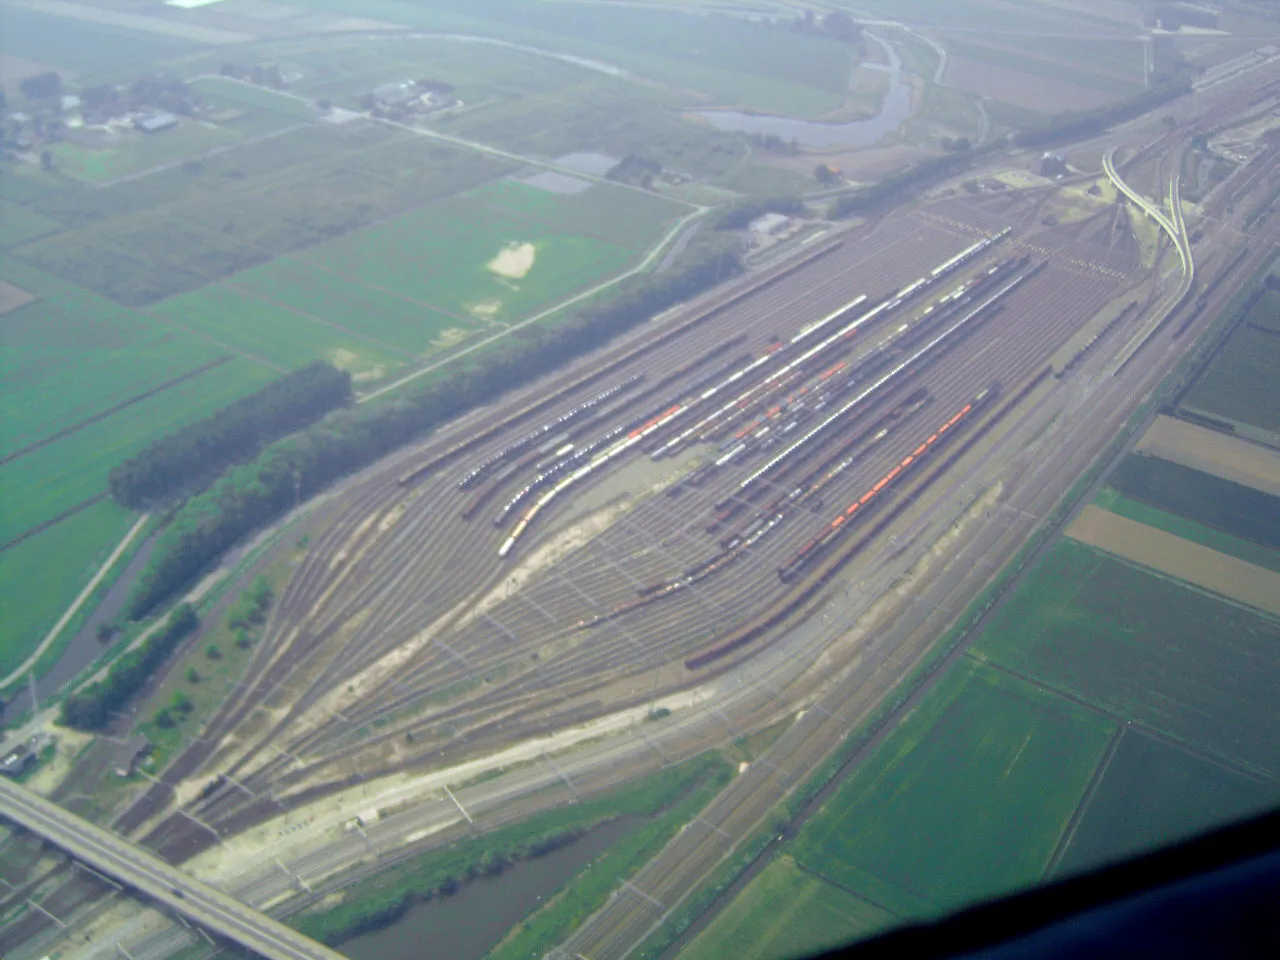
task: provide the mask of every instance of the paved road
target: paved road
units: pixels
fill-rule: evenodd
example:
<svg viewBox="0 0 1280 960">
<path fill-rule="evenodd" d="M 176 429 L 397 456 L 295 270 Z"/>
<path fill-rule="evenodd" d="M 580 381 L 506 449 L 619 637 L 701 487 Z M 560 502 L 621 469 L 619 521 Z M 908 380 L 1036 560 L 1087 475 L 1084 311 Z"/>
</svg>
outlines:
<svg viewBox="0 0 1280 960">
<path fill-rule="evenodd" d="M 194 879 L 145 850 L 64 810 L 55 804 L 6 779 L 0 778 L 0 810 L 4 817 L 55 844 L 75 858 L 166 905 L 202 927 L 224 937 L 269 960 L 345 960 L 339 954 L 277 922 L 207 884 Z"/>
</svg>

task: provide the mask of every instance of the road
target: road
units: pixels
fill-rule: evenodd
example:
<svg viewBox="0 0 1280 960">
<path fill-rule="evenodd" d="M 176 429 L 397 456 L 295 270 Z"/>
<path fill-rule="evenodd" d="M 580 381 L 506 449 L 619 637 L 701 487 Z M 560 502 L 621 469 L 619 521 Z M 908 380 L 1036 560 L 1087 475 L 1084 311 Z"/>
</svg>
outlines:
<svg viewBox="0 0 1280 960">
<path fill-rule="evenodd" d="M 193 878 L 141 848 L 70 813 L 8 779 L 0 778 L 0 799 L 3 816 L 61 848 L 76 859 L 167 906 L 203 928 L 227 938 L 270 960 L 343 960 L 341 955 L 303 936 L 207 884 Z"/>
</svg>

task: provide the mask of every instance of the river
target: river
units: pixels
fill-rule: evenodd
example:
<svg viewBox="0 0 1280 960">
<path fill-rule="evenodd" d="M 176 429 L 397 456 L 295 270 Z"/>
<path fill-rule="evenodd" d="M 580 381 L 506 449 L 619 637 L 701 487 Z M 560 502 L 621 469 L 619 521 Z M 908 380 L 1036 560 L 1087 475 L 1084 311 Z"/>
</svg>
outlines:
<svg viewBox="0 0 1280 960">
<path fill-rule="evenodd" d="M 883 70 L 889 73 L 889 89 L 876 116 L 846 123 L 828 123 L 778 116 L 719 110 L 695 111 L 694 115 L 704 118 L 718 129 L 778 136 L 787 141 L 794 140 L 805 146 L 821 147 L 842 146 L 856 147 L 869 146 L 896 130 L 909 118 L 911 110 L 911 87 L 902 77 L 902 62 L 895 49 L 880 37 L 869 33 L 865 36 L 885 49 L 889 62 L 888 66 L 865 63 L 866 69 Z"/>
<path fill-rule="evenodd" d="M 430 900 L 413 906 L 404 917 L 388 927 L 352 938 L 338 945 L 339 951 L 351 960 L 477 960 L 498 943 L 512 927 L 540 906 L 544 896 L 565 884 L 597 857 L 645 823 L 643 818 L 625 817 L 600 826 L 569 845 L 538 858 L 516 862 L 497 877 L 475 880 L 450 897 Z"/>
</svg>

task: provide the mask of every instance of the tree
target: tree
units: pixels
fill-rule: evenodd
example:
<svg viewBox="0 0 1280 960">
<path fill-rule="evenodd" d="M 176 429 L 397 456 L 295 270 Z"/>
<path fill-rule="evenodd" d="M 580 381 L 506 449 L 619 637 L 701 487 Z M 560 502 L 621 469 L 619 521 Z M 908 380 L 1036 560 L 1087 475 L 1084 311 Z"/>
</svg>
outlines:
<svg viewBox="0 0 1280 960">
<path fill-rule="evenodd" d="M 820 163 L 815 168 L 814 175 L 818 182 L 827 185 L 835 183 L 839 180 L 839 177 L 827 163 Z"/>
<path fill-rule="evenodd" d="M 317 106 L 320 111 L 327 113 L 332 110 L 332 101 L 328 98 L 320 98 L 317 102 Z"/>
<path fill-rule="evenodd" d="M 24 96 L 30 100 L 52 99 L 61 95 L 62 91 L 62 81 L 60 75 L 52 70 L 44 73 L 34 75 L 24 78 L 20 81 L 19 86 Z"/>
<path fill-rule="evenodd" d="M 823 29 L 828 35 L 845 42 L 855 42 L 861 37 L 861 27 L 854 21 L 850 15 L 841 11 L 836 11 L 826 15 L 823 21 Z"/>
<path fill-rule="evenodd" d="M 97 625 L 96 632 L 96 637 L 99 642 L 104 644 L 111 640 L 116 632 L 116 628 L 110 621 L 102 621 Z"/>
<path fill-rule="evenodd" d="M 188 683 L 195 685 L 200 683 L 203 678 L 195 667 L 189 667 L 186 673 L 185 677 Z"/>
<path fill-rule="evenodd" d="M 174 712 L 184 715 L 190 713 L 194 706 L 189 696 L 184 692 L 180 690 L 174 692 L 171 702 L 170 707 Z"/>
<path fill-rule="evenodd" d="M 206 648 L 206 656 L 211 660 L 220 660 L 223 655 L 219 646 L 215 644 L 209 644 Z"/>
<path fill-rule="evenodd" d="M 54 159 L 52 151 L 47 148 L 41 151 L 40 157 L 41 169 L 46 172 L 50 172 L 54 171 Z"/>
<path fill-rule="evenodd" d="M 176 722 L 168 708 L 162 708 L 155 713 L 154 718 L 155 723 L 159 726 L 167 729 L 175 726 Z"/>
</svg>

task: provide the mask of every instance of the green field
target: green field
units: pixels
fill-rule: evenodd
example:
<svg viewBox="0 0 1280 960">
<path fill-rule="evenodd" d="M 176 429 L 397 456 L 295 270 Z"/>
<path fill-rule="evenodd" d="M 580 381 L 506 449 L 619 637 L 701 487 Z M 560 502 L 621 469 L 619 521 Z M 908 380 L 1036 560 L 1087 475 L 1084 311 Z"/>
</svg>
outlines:
<svg viewBox="0 0 1280 960">
<path fill-rule="evenodd" d="M 1280 623 L 1114 559 L 1068 539 L 1058 542 L 1018 591 L 1004 604 L 973 649 L 974 654 L 1093 705 L 1121 720 L 1130 720 L 1234 765 L 1271 777 L 1280 775 L 1280 713 L 1275 710 L 1275 691 L 1280 688 Z"/>
<path fill-rule="evenodd" d="M 271 263 L 238 275 L 227 282 L 235 287 L 267 300 L 293 308 L 325 322 L 337 324 L 382 344 L 392 351 L 424 356 L 438 346 L 437 341 L 450 329 L 469 328 L 473 325 L 390 292 L 362 285 L 342 276 L 290 258 L 279 258 Z"/>
<path fill-rule="evenodd" d="M 0 542 L 6 542 L 88 499 L 105 492 L 107 475 L 113 466 L 163 434 L 203 417 L 274 379 L 274 373 L 239 357 L 44 447 L 0 466 L 0 498 L 6 506 L 0 517 Z"/>
<path fill-rule="evenodd" d="M 897 922 L 893 915 L 800 869 L 789 857 L 774 860 L 742 890 L 724 910 L 679 955 L 682 960 L 790 960 L 867 937 Z"/>
<path fill-rule="evenodd" d="M 1167 532 L 1225 554 L 1280 573 L 1280 549 L 1272 549 L 1125 496 L 1108 486 L 1100 492 L 1094 502 L 1105 510 Z"/>
<path fill-rule="evenodd" d="M 1280 290 L 1267 289 L 1249 311 L 1245 319 L 1246 323 L 1254 325 L 1272 333 L 1280 334 Z"/>
<path fill-rule="evenodd" d="M 1259 490 L 1150 455 L 1129 454 L 1109 477 L 1110 486 L 1125 495 L 1165 511 L 1220 530 L 1231 536 L 1250 541 L 1270 550 L 1280 549 L 1280 499 Z"/>
<path fill-rule="evenodd" d="M 1261 329 L 1250 323 L 1240 325 L 1231 335 L 1206 372 L 1183 399 L 1187 406 L 1227 419 L 1251 425 L 1273 433 L 1280 433 L 1280 390 L 1275 389 L 1276 370 L 1280 368 L 1280 336 L 1274 331 Z"/>
<path fill-rule="evenodd" d="M 188 40 L 77 19 L 48 15 L 17 7 L 6 6 L 4 17 L 4 46 L 7 53 L 75 74 L 81 74 L 149 66 L 159 60 L 175 57 L 199 49 L 199 45 Z"/>
<path fill-rule="evenodd" d="M 794 857 L 802 865 L 902 917 L 917 917 L 934 914 L 1040 881 L 1115 729 L 1115 723 L 1018 679 L 968 660 L 958 663 L 880 746 L 857 768 L 802 830 L 794 845 Z"/>
<path fill-rule="evenodd" d="M 1057 871 L 1062 874 L 1082 871 L 1168 845 L 1239 818 L 1248 817 L 1280 802 L 1280 782 L 1253 778 L 1132 730 L 1125 730 L 1096 789 L 1089 799 Z"/>
<path fill-rule="evenodd" d="M 108 501 L 102 501 L 9 549 L 0 551 L 0 608 L 5 612 L 0 621 L 0 679 L 18 666 L 35 648 L 121 540 L 135 519 L 132 514 Z"/>
<path fill-rule="evenodd" d="M 0 457 L 44 439 L 219 357 L 225 351 L 186 333 L 154 324 L 109 302 L 50 277 L 7 263 L 0 271 L 2 276 L 41 298 L 5 316 L 0 324 L 0 380 L 5 385 L 0 395 Z"/>
<path fill-rule="evenodd" d="M 315 360 L 326 360 L 362 379 L 376 379 L 405 361 L 405 357 L 382 345 L 377 344 L 303 313 L 221 285 L 215 285 L 173 298 L 153 309 L 153 313 L 207 337 L 230 350 L 245 353 L 286 370 L 295 369 Z"/>
<path fill-rule="evenodd" d="M 159 166 L 195 157 L 207 151 L 227 146 L 240 140 L 236 132 L 223 126 L 199 122 L 185 117 L 178 128 L 151 135 L 130 132 L 120 136 L 124 139 L 119 145 L 99 148 L 68 142 L 59 143 L 53 147 L 56 168 L 60 173 L 91 183 L 109 181 Z"/>
<path fill-rule="evenodd" d="M 593 59 L 629 71 L 674 91 L 696 90 L 724 105 L 737 105 L 770 112 L 819 114 L 839 106 L 853 54 L 851 45 L 738 18 L 693 16 L 665 9 L 631 9 L 621 5 L 531 4 L 507 0 L 448 0 L 428 6 L 393 0 L 297 0 L 298 5 L 424 28 L 494 36 L 508 41 Z"/>
<path fill-rule="evenodd" d="M 999 66 L 1121 97 L 1140 92 L 1143 88 L 1141 48 L 1135 43 L 1130 45 L 1137 71 L 1130 69 L 1128 78 L 1090 69 L 1090 64 L 1072 65 L 1081 51 L 1090 45 L 1084 43 L 1079 49 L 1057 52 L 1057 40 L 1051 45 L 1043 44 L 1021 52 L 948 37 L 945 46 L 952 55 L 989 63 Z M 1068 62 L 1047 59 L 1036 54 L 1050 52 Z M 1103 43 L 1099 48 L 1105 52 L 1116 45 Z"/>
<path fill-rule="evenodd" d="M 61 229 L 61 224 L 54 220 L 8 200 L 0 200 L 0 246 L 8 247 L 41 237 Z"/>
<path fill-rule="evenodd" d="M 468 197 L 453 198 L 314 248 L 302 257 L 306 262 L 373 288 L 389 291 L 466 322 L 491 319 L 500 322 L 516 320 L 590 283 L 624 269 L 635 253 L 617 244 L 574 233 L 559 231 L 534 217 L 491 208 Z M 488 266 L 507 246 L 532 243 L 534 259 L 525 276 L 501 277 Z"/>
<path fill-rule="evenodd" d="M 224 77 L 202 77 L 191 81 L 191 88 L 208 100 L 219 105 L 231 105 L 274 113 L 301 120 L 313 120 L 316 115 L 315 109 L 297 97 Z"/>
</svg>

